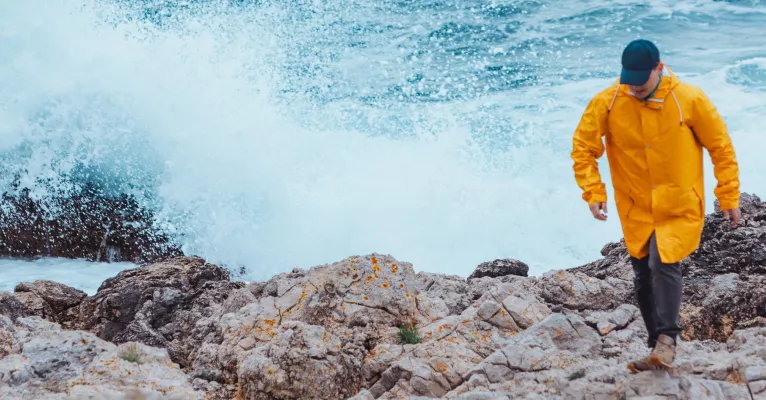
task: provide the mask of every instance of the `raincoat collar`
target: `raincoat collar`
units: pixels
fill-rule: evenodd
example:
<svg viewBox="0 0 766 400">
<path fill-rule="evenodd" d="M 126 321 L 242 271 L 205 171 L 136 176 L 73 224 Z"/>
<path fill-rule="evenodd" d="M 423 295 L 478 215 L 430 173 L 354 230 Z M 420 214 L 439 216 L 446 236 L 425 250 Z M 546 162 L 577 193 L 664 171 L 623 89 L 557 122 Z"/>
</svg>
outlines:
<svg viewBox="0 0 766 400">
<path fill-rule="evenodd" d="M 665 64 L 664 69 L 668 72 L 668 76 L 663 77 L 658 87 L 649 99 L 645 100 L 635 98 L 650 108 L 660 109 L 665 101 L 666 97 L 671 93 L 672 89 L 680 83 L 680 82 L 671 69 Z M 635 97 L 633 93 L 630 90 L 629 86 L 620 84 L 620 90 L 625 94 Z M 617 82 L 619 85 L 619 76 Z"/>
</svg>

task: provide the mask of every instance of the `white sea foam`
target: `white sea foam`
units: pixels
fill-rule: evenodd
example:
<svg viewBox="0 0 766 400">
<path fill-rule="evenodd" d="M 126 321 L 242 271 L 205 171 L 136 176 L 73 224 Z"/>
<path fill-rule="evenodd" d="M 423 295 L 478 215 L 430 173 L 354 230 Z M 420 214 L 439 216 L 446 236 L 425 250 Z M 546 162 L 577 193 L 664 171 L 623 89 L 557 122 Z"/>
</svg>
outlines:
<svg viewBox="0 0 766 400">
<path fill-rule="evenodd" d="M 117 263 L 99 263 L 89 262 L 85 260 L 52 258 L 43 258 L 35 260 L 0 259 L 0 291 L 12 291 L 19 282 L 32 282 L 36 280 L 50 280 L 70 286 L 83 291 L 89 295 L 94 295 L 103 281 L 116 275 L 122 270 L 136 267 L 135 264 L 125 262 Z"/>
<path fill-rule="evenodd" d="M 386 35 L 358 34 L 369 46 L 340 48 L 328 21 L 342 7 L 355 10 L 366 4 L 371 13 L 357 16 L 362 25 L 375 27 L 375 4 L 334 2 L 313 4 L 328 17 L 275 4 L 256 9 L 234 9 L 210 3 L 188 16 L 166 20 L 158 27 L 146 21 L 125 19 L 126 5 L 58 0 L 0 3 L 0 155 L 5 169 L 28 171 L 24 185 L 32 186 L 36 177 L 56 177 L 85 164 L 102 178 L 129 183 L 157 193 L 151 204 L 166 230 L 182 236 L 185 251 L 221 264 L 248 266 L 253 279 L 264 279 L 295 266 L 308 267 L 357 254 L 380 252 L 414 263 L 416 269 L 468 275 L 478 262 L 509 256 L 529 262 L 535 275 L 552 268 L 570 267 L 595 259 L 602 245 L 621 236 L 613 207 L 609 223 L 594 222 L 581 199 L 570 166 L 571 135 L 589 98 L 614 78 L 586 78 L 588 68 L 599 65 L 600 71 L 615 70 L 627 27 L 637 25 L 624 16 L 603 34 L 616 33 L 612 46 L 600 57 L 584 47 L 560 56 L 544 50 L 523 55 L 527 61 L 541 59 L 542 82 L 462 100 L 413 102 L 389 93 L 393 81 L 417 92 L 418 84 L 405 85 L 416 64 L 433 62 L 436 69 L 424 71 L 427 80 L 438 75 L 443 97 L 459 93 L 461 87 L 486 85 L 448 74 L 474 65 L 437 64 L 426 52 L 417 59 L 396 47 L 413 48 L 411 35 L 428 35 L 427 15 L 414 14 L 379 29 Z M 766 45 L 741 43 L 745 60 L 730 62 L 734 49 L 707 48 L 696 70 L 685 57 L 693 46 L 704 47 L 707 36 L 693 43 L 668 43 L 668 61 L 680 77 L 703 87 L 719 107 L 731 129 L 742 170 L 743 191 L 766 192 L 766 179 L 756 173 L 766 165 L 760 129 L 766 123 L 764 61 L 752 55 L 766 52 Z M 654 20 L 687 14 L 722 10 L 736 16 L 743 6 L 694 1 L 670 7 L 674 2 L 651 2 L 648 13 Z M 566 15 L 549 8 L 537 16 L 539 29 L 519 31 L 518 38 L 552 40 L 563 27 L 548 20 Z M 41 262 L 23 265 L 33 276 L 60 279 L 76 264 Z M 504 48 L 492 56 L 514 57 L 512 38 L 508 44 L 487 44 L 486 49 Z M 71 274 L 68 281 L 93 288 L 91 276 Z M 739 45 L 739 35 L 718 30 L 719 41 Z M 708 204 L 712 207 L 714 178 L 708 162 Z M 372 103 L 358 99 L 366 94 L 382 96 Z M 5 281 L 31 280 L 17 274 Z M 615 6 L 625 7 L 640 3 L 620 1 Z M 584 67 L 570 64 L 581 56 Z"/>
</svg>

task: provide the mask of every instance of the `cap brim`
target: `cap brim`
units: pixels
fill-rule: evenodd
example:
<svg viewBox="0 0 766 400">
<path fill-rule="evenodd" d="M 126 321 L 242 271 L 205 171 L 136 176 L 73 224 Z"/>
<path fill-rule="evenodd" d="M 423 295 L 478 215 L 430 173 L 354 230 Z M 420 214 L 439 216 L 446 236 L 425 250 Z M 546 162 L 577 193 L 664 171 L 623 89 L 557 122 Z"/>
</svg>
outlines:
<svg viewBox="0 0 766 400">
<path fill-rule="evenodd" d="M 623 68 L 621 73 L 620 80 L 620 84 L 635 85 L 642 85 L 647 82 L 651 73 L 651 70 L 628 70 Z"/>
</svg>

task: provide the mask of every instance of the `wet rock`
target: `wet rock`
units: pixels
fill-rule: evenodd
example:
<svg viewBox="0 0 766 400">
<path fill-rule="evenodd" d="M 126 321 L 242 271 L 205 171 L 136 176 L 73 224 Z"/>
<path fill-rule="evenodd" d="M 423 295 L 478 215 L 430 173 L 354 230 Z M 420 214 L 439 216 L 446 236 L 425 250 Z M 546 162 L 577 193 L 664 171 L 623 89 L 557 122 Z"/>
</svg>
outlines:
<svg viewBox="0 0 766 400">
<path fill-rule="evenodd" d="M 0 316 L 6 316 L 12 321 L 16 321 L 17 318 L 31 315 L 30 312 L 25 303 L 22 302 L 12 294 L 4 291 L 0 291 Z"/>
<path fill-rule="evenodd" d="M 70 322 L 78 316 L 78 307 L 87 294 L 81 291 L 63 284 L 46 280 L 38 280 L 31 283 L 19 283 L 14 290 L 14 296 L 26 305 L 31 315 L 35 315 L 63 325 L 64 327 L 68 327 Z"/>
<path fill-rule="evenodd" d="M 94 296 L 85 298 L 80 305 L 77 319 L 73 324 L 76 328 L 94 332 L 102 339 L 119 343 L 135 341 L 167 349 L 174 361 L 184 366 L 190 363 L 189 355 L 209 336 L 215 336 L 217 318 L 221 316 L 221 307 L 231 293 L 244 287 L 243 283 L 229 281 L 228 271 L 199 259 L 182 257 L 165 262 L 123 271 L 116 276 L 105 281 Z"/>
<path fill-rule="evenodd" d="M 766 277 L 742 275 L 731 273 L 708 279 L 690 279 L 684 290 L 684 302 L 682 306 L 681 323 L 684 328 L 683 336 L 687 339 L 711 339 L 724 341 L 737 329 L 766 325 L 764 304 L 766 304 L 766 291 L 763 286 L 766 282 Z"/>
<path fill-rule="evenodd" d="M 524 262 L 514 259 L 500 259 L 480 264 L 468 278 L 468 280 L 476 278 L 487 277 L 498 277 L 512 275 L 526 277 L 530 267 Z"/>
<path fill-rule="evenodd" d="M 715 212 L 706 216 L 700 246 L 689 258 L 689 262 L 684 270 L 685 276 L 697 278 L 708 278 L 729 273 L 734 273 L 750 275 L 757 275 L 766 273 L 766 204 L 758 196 L 744 193 L 739 200 L 743 219 L 738 227 L 734 229 L 730 228 L 730 223 L 723 218 L 723 213 L 718 210 L 718 201 L 715 202 Z"/>
<path fill-rule="evenodd" d="M 604 258 L 597 260 L 579 267 L 569 269 L 568 271 L 574 273 L 580 272 L 592 277 L 600 279 L 606 279 L 610 277 L 632 282 L 634 275 L 633 269 L 627 249 L 623 240 L 619 242 L 608 243 L 602 248 L 601 253 Z"/>
<path fill-rule="evenodd" d="M 141 208 L 133 196 L 122 194 L 116 197 L 107 195 L 95 185 L 85 184 L 75 188 L 64 190 L 48 187 L 46 191 L 53 195 L 42 200 L 31 197 L 29 189 L 16 189 L 3 193 L 1 201 L 3 205 L 0 209 L 0 256 L 17 257 L 33 257 L 42 256 L 76 258 L 97 261 L 129 261 L 139 263 L 147 263 L 182 255 L 178 246 L 163 232 L 155 226 L 153 215 L 149 210 Z"/>
</svg>

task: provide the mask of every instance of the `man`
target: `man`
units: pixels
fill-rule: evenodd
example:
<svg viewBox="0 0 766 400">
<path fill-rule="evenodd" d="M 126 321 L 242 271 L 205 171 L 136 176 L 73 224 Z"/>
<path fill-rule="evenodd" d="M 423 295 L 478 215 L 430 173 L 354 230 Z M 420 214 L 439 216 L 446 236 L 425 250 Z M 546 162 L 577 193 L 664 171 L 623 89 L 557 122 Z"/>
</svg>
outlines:
<svg viewBox="0 0 766 400">
<path fill-rule="evenodd" d="M 622 72 L 617 82 L 594 97 L 586 108 L 573 137 L 572 157 L 576 181 L 594 217 L 602 222 L 607 219 L 607 195 L 596 161 L 606 151 L 613 183 L 615 203 L 635 275 L 635 295 L 649 335 L 648 346 L 653 349 L 648 357 L 628 363 L 628 368 L 635 372 L 643 370 L 674 367 L 676 339 L 681 330 L 679 316 L 682 297 L 682 280 L 680 262 L 699 246 L 705 213 L 702 147 L 709 151 L 718 183 L 714 191 L 726 218 L 736 227 L 740 220 L 738 166 L 733 147 L 724 122 L 711 102 L 700 88 L 680 81 L 661 61 L 657 47 L 651 41 L 640 39 L 629 43 L 622 53 Z M 662 76 L 666 68 L 670 76 Z"/>
</svg>

